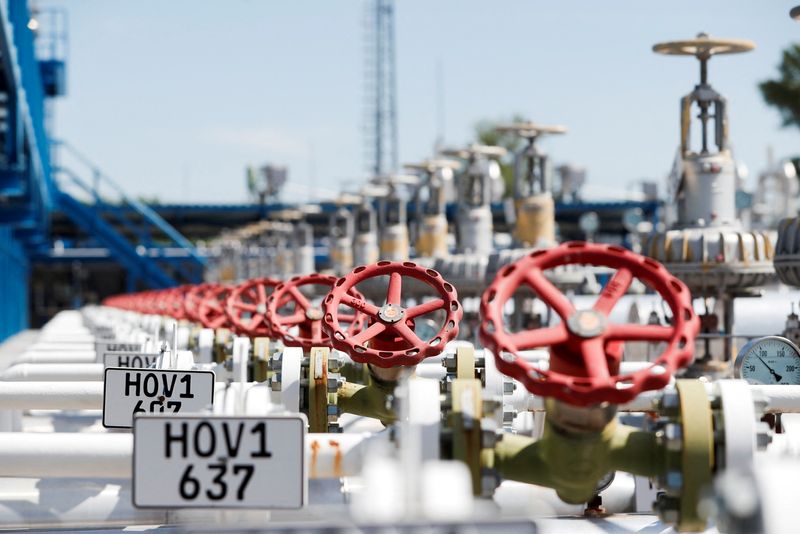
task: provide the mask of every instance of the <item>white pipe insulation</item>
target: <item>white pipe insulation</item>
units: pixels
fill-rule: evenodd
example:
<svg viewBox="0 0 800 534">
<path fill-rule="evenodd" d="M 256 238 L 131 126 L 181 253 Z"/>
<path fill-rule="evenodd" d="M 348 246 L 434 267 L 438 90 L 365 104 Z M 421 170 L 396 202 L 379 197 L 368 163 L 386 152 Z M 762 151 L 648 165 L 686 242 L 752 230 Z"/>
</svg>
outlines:
<svg viewBox="0 0 800 534">
<path fill-rule="evenodd" d="M 11 366 L 0 374 L 0 381 L 103 381 L 104 364 L 99 363 L 21 363 Z"/>
<path fill-rule="evenodd" d="M 7 410 L 83 410 L 102 409 L 103 401 L 103 382 L 36 382 L 24 381 L 22 382 L 0 382 L 0 410 Z"/>
<path fill-rule="evenodd" d="M 28 350 L 13 361 L 13 364 L 22 363 L 97 363 L 97 355 L 95 351 L 48 351 Z"/>
<path fill-rule="evenodd" d="M 79 382 L 49 381 L 7 381 L 0 383 L 0 410 L 102 410 L 103 406 L 104 385 L 103 381 L 85 381 Z M 265 409 L 273 402 L 270 395 L 272 391 L 268 384 L 260 383 L 247 383 L 244 394 L 247 414 L 269 414 Z M 236 414 L 231 407 L 235 402 L 231 399 L 237 395 L 240 389 L 239 385 L 218 381 L 215 385 L 215 413 Z"/>
<path fill-rule="evenodd" d="M 77 433 L 37 433 L 1 432 L 0 437 L 0 477 L 65 478 L 80 478 L 127 479 L 131 477 L 132 461 L 133 435 L 129 433 L 87 434 Z M 388 441 L 388 432 L 383 432 L 376 434 L 308 434 L 306 440 L 306 453 L 310 479 L 325 479 L 359 474 L 368 450 L 378 441 Z"/>
<path fill-rule="evenodd" d="M 110 478 L 131 478 L 133 435 L 128 433 L 89 434 L 71 433 L 30 433 L 13 432 L 0 434 L 0 477 L 19 477 Z"/>
<path fill-rule="evenodd" d="M 28 350 L 32 351 L 51 352 L 58 352 L 95 351 L 95 346 L 94 341 L 83 341 L 79 342 L 61 341 L 54 340 L 52 341 L 44 341 L 40 340 L 29 346 Z"/>
</svg>

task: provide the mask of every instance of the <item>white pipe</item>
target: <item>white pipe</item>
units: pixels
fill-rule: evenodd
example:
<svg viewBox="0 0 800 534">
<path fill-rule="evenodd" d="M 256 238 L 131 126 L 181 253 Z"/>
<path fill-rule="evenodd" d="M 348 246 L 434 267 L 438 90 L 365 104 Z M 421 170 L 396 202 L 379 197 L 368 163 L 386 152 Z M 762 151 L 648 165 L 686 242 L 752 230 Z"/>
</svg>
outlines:
<svg viewBox="0 0 800 534">
<path fill-rule="evenodd" d="M 755 400 L 759 400 L 763 398 L 766 402 L 765 413 L 800 413 L 800 386 L 784 385 L 752 385 L 751 390 Z"/>
<path fill-rule="evenodd" d="M 133 441 L 133 435 L 120 433 L 96 434 L 66 433 L 0 433 L 0 477 L 11 477 L 119 478 L 125 479 L 131 477 L 131 457 Z"/>
<path fill-rule="evenodd" d="M 41 352 L 46 353 L 51 352 L 60 353 L 87 352 L 91 352 L 95 351 L 95 344 L 82 344 L 74 345 L 62 343 L 42 344 L 36 343 L 26 347 L 26 352 Z"/>
<path fill-rule="evenodd" d="M 0 410 L 29 410 L 33 409 L 76 410 L 102 409 L 103 399 L 103 382 L 39 382 L 24 381 L 0 383 Z"/>
<path fill-rule="evenodd" d="M 98 361 L 95 351 L 65 351 L 61 352 L 49 351 L 35 351 L 31 350 L 24 353 L 13 361 L 16 363 L 95 363 Z"/>
<path fill-rule="evenodd" d="M 126 433 L 91 434 L 73 433 L 33 433 L 5 432 L 0 434 L 0 477 L 25 477 L 102 478 L 125 479 L 131 478 L 133 435 Z M 309 469 L 309 479 L 337 478 L 359 474 L 368 449 L 374 440 L 388 440 L 388 432 L 376 434 L 308 434 L 306 440 L 306 453 Z"/>
<path fill-rule="evenodd" d="M 102 381 L 80 381 L 76 382 L 54 381 L 7 381 L 0 383 L 0 410 L 101 410 L 103 406 L 104 385 Z M 268 384 L 251 382 L 244 389 L 244 396 L 246 404 L 246 413 L 252 415 L 269 415 L 272 391 Z M 214 413 L 234 415 L 234 399 L 238 397 L 238 392 L 242 389 L 239 384 L 217 381 L 215 385 Z"/>
<path fill-rule="evenodd" d="M 90 333 L 73 332 L 73 330 L 68 328 L 46 331 L 42 331 L 36 339 L 36 343 L 42 343 L 49 344 L 61 343 L 74 344 L 78 343 L 85 344 L 92 344 L 98 339 Z"/>
<path fill-rule="evenodd" d="M 10 367 L 0 374 L 0 380 L 5 381 L 103 381 L 104 365 L 99 363 L 66 363 L 62 364 L 54 363 L 47 364 L 43 363 L 21 363 Z"/>
<path fill-rule="evenodd" d="M 375 442 L 383 441 L 388 442 L 388 432 L 384 431 L 376 434 L 366 433 L 358 434 L 354 433 L 332 434 L 307 434 L 306 456 L 309 468 L 309 479 L 337 478 L 356 475 L 360 473 L 368 451 L 375 448 Z"/>
</svg>

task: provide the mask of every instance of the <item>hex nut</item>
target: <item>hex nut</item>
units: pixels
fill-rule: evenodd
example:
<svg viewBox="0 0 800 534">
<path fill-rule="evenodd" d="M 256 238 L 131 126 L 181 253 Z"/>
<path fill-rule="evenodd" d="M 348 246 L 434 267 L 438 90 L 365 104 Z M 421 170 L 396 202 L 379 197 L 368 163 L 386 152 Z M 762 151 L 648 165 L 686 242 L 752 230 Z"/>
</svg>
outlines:
<svg viewBox="0 0 800 534">
<path fill-rule="evenodd" d="M 664 433 L 665 447 L 669 450 L 674 452 L 681 451 L 683 443 L 682 429 L 681 425 L 674 423 L 668 423 L 664 426 L 663 433 Z"/>
</svg>

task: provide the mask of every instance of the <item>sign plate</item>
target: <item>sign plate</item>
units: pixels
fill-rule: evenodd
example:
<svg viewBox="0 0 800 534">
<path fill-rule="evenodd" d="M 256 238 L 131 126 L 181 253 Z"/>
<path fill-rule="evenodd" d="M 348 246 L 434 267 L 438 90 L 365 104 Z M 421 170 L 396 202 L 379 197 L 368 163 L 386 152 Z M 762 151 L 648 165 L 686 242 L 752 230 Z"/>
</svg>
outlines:
<svg viewBox="0 0 800 534">
<path fill-rule="evenodd" d="M 105 367 L 143 368 L 149 367 L 157 361 L 160 353 L 123 352 L 122 352 L 108 352 L 103 355 L 103 362 Z"/>
<path fill-rule="evenodd" d="M 301 508 L 306 503 L 307 477 L 305 466 L 305 442 L 307 422 L 303 415 L 234 417 L 224 416 L 168 416 L 143 414 L 134 418 L 133 502 L 136 507 L 195 507 L 284 509 Z"/>
<path fill-rule="evenodd" d="M 95 343 L 95 349 L 98 363 L 102 363 L 104 354 L 108 352 L 141 352 L 143 343 L 137 342 L 115 341 L 99 341 Z"/>
<path fill-rule="evenodd" d="M 200 412 L 214 403 L 215 376 L 212 371 L 199 371 L 117 368 L 105 368 L 103 407 L 103 426 L 110 428 L 132 428 L 133 413 L 185 413 Z"/>
</svg>

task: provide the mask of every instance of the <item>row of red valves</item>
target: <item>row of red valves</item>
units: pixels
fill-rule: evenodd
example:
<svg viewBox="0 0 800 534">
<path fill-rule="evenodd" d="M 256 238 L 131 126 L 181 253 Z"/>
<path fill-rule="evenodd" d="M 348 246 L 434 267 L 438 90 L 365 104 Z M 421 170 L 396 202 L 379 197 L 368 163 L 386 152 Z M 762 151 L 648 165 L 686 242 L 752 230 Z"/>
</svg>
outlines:
<svg viewBox="0 0 800 534">
<path fill-rule="evenodd" d="M 617 246 L 575 242 L 533 252 L 501 270 L 482 295 L 480 338 L 485 348 L 493 352 L 498 370 L 523 383 L 533 394 L 552 397 L 577 405 L 628 402 L 642 391 L 664 388 L 676 370 L 691 363 L 699 323 L 688 288 L 657 262 Z M 282 282 L 268 278 L 251 279 L 237 286 L 206 284 L 108 297 L 105 305 L 148 314 L 159 314 L 197 322 L 208 328 L 227 328 L 242 336 L 266 336 L 306 350 L 323 345 L 348 353 L 354 361 L 381 367 L 410 366 L 442 352 L 448 342 L 456 338 L 463 311 L 455 288 L 436 271 L 410 262 L 381 261 L 371 265 L 358 267 L 342 278 L 314 273 Z M 592 308 L 579 310 L 543 273 L 571 264 L 609 267 L 616 270 Z M 609 314 L 636 278 L 661 296 L 672 312 L 669 326 L 610 323 Z M 523 285 L 530 289 L 560 317 L 555 325 L 514 333 L 508 331 L 504 319 L 508 303 Z M 618 374 L 625 341 L 661 342 L 666 346 L 650 367 L 625 375 Z M 381 305 L 370 303 L 355 286 L 388 278 L 385 302 Z M 432 299 L 415 299 L 416 305 L 404 307 L 403 280 L 410 278 L 428 287 Z M 421 339 L 415 328 L 415 320 L 437 312 L 440 326 L 434 336 Z M 521 357 L 521 352 L 535 348 L 550 348 L 549 368 L 542 368 Z M 317 294 L 328 291 L 318 306 L 302 290 L 313 288 Z"/>
</svg>

